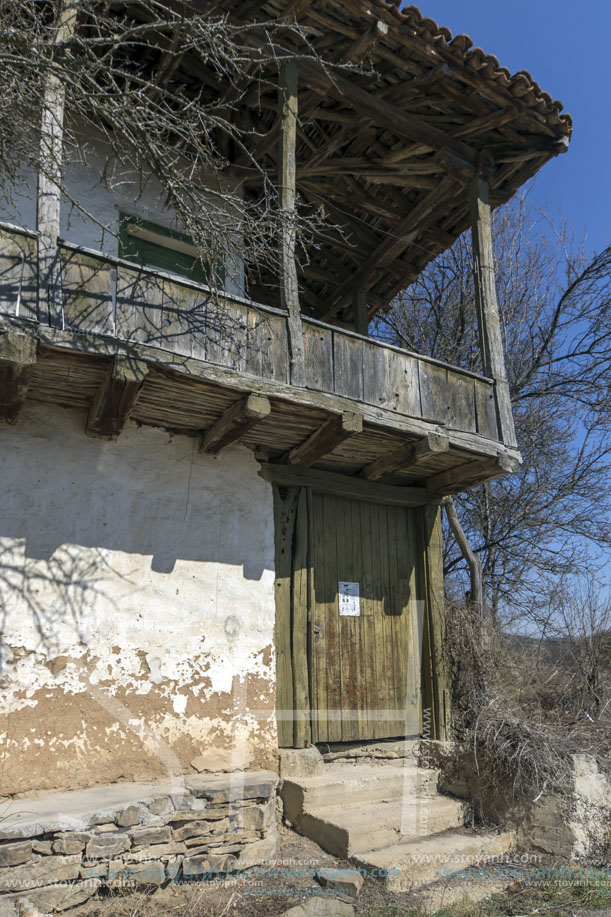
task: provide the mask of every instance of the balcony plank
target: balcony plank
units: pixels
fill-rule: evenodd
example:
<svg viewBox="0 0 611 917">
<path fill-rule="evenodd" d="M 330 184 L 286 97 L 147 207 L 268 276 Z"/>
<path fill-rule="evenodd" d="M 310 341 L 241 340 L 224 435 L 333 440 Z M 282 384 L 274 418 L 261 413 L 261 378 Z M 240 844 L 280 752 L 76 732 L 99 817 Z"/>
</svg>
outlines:
<svg viewBox="0 0 611 917">
<path fill-rule="evenodd" d="M 30 321 L 37 321 L 37 312 L 38 283 L 37 276 L 37 240 L 28 235 L 20 234 L 0 229 L 0 312 Z"/>
<path fill-rule="evenodd" d="M 329 392 L 334 390 L 333 333 L 332 329 L 317 325 L 311 325 L 306 321 L 303 326 L 304 334 L 305 363 L 306 369 L 306 384 L 308 388 Z"/>
</svg>

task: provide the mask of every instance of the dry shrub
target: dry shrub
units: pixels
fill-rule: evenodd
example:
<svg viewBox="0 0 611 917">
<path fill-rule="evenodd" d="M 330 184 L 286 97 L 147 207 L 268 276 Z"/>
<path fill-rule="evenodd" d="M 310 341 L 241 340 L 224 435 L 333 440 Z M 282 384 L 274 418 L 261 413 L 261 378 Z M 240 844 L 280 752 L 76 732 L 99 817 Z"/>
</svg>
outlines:
<svg viewBox="0 0 611 917">
<path fill-rule="evenodd" d="M 499 626 L 478 616 L 471 607 L 450 604 L 448 610 L 448 633 L 452 669 L 455 727 L 458 740 L 473 751 L 478 779 L 485 782 L 488 794 L 496 792 L 502 798 L 533 799 L 549 788 L 559 793 L 569 788 L 571 779 L 571 755 L 580 751 L 594 755 L 603 770 L 611 770 L 609 755 L 611 744 L 611 667 L 609 663 L 608 642 L 602 635 L 595 666 L 584 665 L 584 657 L 593 650 L 569 639 L 542 640 L 506 634 Z"/>
</svg>

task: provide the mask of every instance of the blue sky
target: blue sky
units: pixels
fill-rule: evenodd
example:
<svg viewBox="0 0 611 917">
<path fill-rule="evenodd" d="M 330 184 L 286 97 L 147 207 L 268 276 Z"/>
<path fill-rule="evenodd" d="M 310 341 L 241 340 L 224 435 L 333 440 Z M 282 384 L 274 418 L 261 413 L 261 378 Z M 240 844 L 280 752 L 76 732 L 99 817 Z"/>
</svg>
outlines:
<svg viewBox="0 0 611 917">
<path fill-rule="evenodd" d="M 611 243 L 611 55 L 609 51 L 609 36 L 611 32 L 611 0 L 581 0 L 580 4 L 565 0 L 511 0 L 508 4 L 494 0 L 422 0 L 416 4 L 424 15 L 447 27 L 454 33 L 467 33 L 476 45 L 497 56 L 501 64 L 512 71 L 527 69 L 543 89 L 562 102 L 574 121 L 574 134 L 568 153 L 548 163 L 535 179 L 531 200 L 538 206 L 547 206 L 553 215 L 561 208 L 579 237 L 584 230 L 588 230 L 588 247 L 599 249 Z"/>
</svg>

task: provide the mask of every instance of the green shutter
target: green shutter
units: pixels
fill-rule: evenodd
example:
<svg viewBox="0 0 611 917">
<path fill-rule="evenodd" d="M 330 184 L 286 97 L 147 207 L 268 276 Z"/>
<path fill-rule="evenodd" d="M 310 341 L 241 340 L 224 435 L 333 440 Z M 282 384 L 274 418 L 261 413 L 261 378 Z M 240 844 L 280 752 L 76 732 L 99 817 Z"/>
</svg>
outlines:
<svg viewBox="0 0 611 917">
<path fill-rule="evenodd" d="M 156 268 L 183 276 L 196 282 L 223 287 L 225 279 L 222 261 L 217 260 L 213 280 L 210 263 L 203 262 L 195 256 L 175 249 L 160 242 L 142 238 L 130 232 L 130 226 L 135 226 L 165 239 L 178 241 L 188 246 L 193 246 L 192 238 L 185 233 L 121 212 L 120 217 L 119 244 L 119 257 L 147 267 Z"/>
</svg>

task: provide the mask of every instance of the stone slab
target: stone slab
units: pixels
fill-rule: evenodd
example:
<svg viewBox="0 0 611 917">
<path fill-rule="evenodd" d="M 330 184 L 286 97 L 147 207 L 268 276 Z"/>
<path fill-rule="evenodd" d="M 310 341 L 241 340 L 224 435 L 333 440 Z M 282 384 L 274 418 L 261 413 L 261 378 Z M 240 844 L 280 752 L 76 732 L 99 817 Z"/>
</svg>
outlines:
<svg viewBox="0 0 611 917">
<path fill-rule="evenodd" d="M 285 912 L 281 917 L 354 917 L 355 911 L 354 907 L 348 903 L 342 902 L 332 897 L 312 896 L 303 903 L 292 908 Z"/>
<path fill-rule="evenodd" d="M 111 822 L 118 813 L 125 809 L 128 804 L 152 802 L 160 797 L 162 791 L 160 785 L 127 783 L 96 787 L 91 789 L 49 794 L 12 800 L 6 803 L 6 812 L 0 827 L 0 840 L 58 832 L 87 830 L 95 817 Z"/>
<path fill-rule="evenodd" d="M 318 881 L 322 888 L 340 892 L 355 897 L 359 894 L 364 883 L 364 879 L 357 868 L 343 868 L 323 867 L 318 870 L 317 875 Z"/>
<path fill-rule="evenodd" d="M 198 798 L 204 797 L 212 803 L 224 803 L 238 801 L 242 799 L 269 798 L 275 794 L 279 779 L 276 774 L 266 771 L 260 771 L 228 775 L 224 777 L 208 776 L 201 774 L 187 777 L 185 781 L 187 788 Z"/>
<path fill-rule="evenodd" d="M 69 881 L 78 877 L 81 864 L 81 858 L 79 854 L 74 856 L 47 856 L 20 866 L 9 867 L 0 869 L 0 892 L 12 892 L 25 890 L 47 885 L 52 883 Z"/>
<path fill-rule="evenodd" d="M 324 763 L 322 755 L 316 746 L 312 746 L 302 749 L 280 749 L 279 754 L 279 772 L 281 778 L 308 777 L 323 773 L 324 767 Z"/>
</svg>

